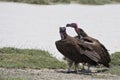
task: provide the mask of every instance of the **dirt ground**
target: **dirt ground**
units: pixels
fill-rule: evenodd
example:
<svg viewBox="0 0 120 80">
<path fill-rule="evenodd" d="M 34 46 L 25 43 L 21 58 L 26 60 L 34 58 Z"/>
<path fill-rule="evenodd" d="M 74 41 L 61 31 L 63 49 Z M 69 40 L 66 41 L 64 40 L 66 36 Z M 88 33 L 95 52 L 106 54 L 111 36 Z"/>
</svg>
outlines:
<svg viewBox="0 0 120 80">
<path fill-rule="evenodd" d="M 87 73 L 79 71 L 78 73 L 72 73 L 74 72 L 68 73 L 66 73 L 66 70 L 62 69 L 39 69 L 41 70 L 35 69 L 12 69 L 0 68 L 0 77 L 5 78 L 19 78 L 25 80 L 119 80 L 120 78 L 120 77 L 116 75 L 108 74 L 100 72 L 98 72 L 100 73 L 96 72 Z"/>
</svg>

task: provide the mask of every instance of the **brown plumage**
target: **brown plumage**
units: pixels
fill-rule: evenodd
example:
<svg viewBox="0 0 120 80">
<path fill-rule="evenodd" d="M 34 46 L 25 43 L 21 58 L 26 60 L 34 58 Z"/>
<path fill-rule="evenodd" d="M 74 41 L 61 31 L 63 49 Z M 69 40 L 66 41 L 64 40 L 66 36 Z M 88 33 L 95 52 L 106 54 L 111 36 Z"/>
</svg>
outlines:
<svg viewBox="0 0 120 80">
<path fill-rule="evenodd" d="M 99 64 L 102 64 L 107 67 L 109 67 L 110 60 L 111 62 L 110 56 L 107 50 L 104 45 L 99 42 L 98 40 L 87 35 L 86 31 L 85 33 L 83 29 L 79 28 L 78 27 L 76 23 L 73 23 L 65 25 L 68 27 L 73 27 L 77 33 L 79 35 L 77 37 L 81 40 L 83 40 L 87 45 L 91 46 L 100 57 L 101 58 L 99 62 L 101 63 Z"/>
<path fill-rule="evenodd" d="M 69 36 L 66 32 L 66 28 L 64 27 L 60 27 L 60 30 L 61 40 L 56 41 L 55 43 L 56 47 L 58 50 L 60 52 L 66 57 L 74 61 L 75 61 L 75 63 L 83 62 L 88 63 L 92 65 L 97 65 L 99 63 L 100 57 L 89 45 L 87 45 L 82 41 L 73 37 Z"/>
</svg>

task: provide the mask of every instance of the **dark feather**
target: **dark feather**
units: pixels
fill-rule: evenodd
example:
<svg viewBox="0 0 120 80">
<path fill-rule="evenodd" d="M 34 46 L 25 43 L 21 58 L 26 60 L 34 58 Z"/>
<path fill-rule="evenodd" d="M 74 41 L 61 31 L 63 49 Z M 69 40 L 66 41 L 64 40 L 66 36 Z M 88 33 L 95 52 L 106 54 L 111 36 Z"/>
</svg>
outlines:
<svg viewBox="0 0 120 80">
<path fill-rule="evenodd" d="M 78 40 L 78 39 L 68 36 L 67 37 L 67 38 L 63 40 L 59 40 L 55 42 L 56 46 L 56 47 L 58 50 L 60 52 L 66 57 L 76 62 L 84 62 L 88 63 L 92 65 L 97 65 L 98 62 L 100 58 L 98 54 L 94 53 L 96 52 L 92 50 L 88 47 L 81 41 Z"/>
<path fill-rule="evenodd" d="M 74 28 L 76 32 L 76 33 L 79 35 L 74 37 L 80 39 L 80 41 L 84 41 L 82 42 L 86 43 L 86 45 L 90 46 L 100 57 L 100 61 L 99 59 L 100 64 L 102 64 L 107 67 L 109 67 L 109 63 L 111 62 L 110 56 L 108 51 L 103 44 L 102 44 L 96 39 L 89 36 L 88 35 L 83 29 L 79 28 L 78 27 L 76 23 L 70 23 L 72 24 L 67 24 L 66 27 L 70 27 Z M 94 54 L 95 54 L 95 53 L 94 52 Z M 91 55 L 92 55 L 92 54 L 91 53 Z"/>
</svg>

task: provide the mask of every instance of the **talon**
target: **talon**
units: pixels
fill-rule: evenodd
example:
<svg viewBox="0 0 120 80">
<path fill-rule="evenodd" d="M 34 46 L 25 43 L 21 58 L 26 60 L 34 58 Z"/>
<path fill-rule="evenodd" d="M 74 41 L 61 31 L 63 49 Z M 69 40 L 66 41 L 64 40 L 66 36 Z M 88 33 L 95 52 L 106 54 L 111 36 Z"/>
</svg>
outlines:
<svg viewBox="0 0 120 80">
<path fill-rule="evenodd" d="M 66 73 L 71 73 L 71 71 L 66 71 Z"/>
</svg>

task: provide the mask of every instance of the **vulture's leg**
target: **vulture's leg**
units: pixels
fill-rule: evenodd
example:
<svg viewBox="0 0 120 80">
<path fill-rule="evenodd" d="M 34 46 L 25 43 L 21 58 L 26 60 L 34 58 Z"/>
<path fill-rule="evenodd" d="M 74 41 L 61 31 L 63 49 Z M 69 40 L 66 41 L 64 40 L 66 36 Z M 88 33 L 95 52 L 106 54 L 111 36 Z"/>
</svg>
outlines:
<svg viewBox="0 0 120 80">
<path fill-rule="evenodd" d="M 83 62 L 82 65 L 82 70 L 86 70 L 85 69 L 84 67 L 86 63 Z"/>
<path fill-rule="evenodd" d="M 79 63 L 76 62 L 74 63 L 75 67 L 75 72 L 78 73 L 78 71 Z"/>
<path fill-rule="evenodd" d="M 91 72 L 90 67 L 92 65 L 88 64 L 88 71 L 86 72 Z"/>
<path fill-rule="evenodd" d="M 67 70 L 68 68 L 67 72 L 68 74 L 71 70 L 71 68 L 73 64 L 73 61 L 68 58 L 66 58 L 67 62 Z"/>
<path fill-rule="evenodd" d="M 101 64 L 97 65 L 99 66 L 99 70 L 96 72 L 102 72 L 102 65 Z"/>
<path fill-rule="evenodd" d="M 84 62 L 81 63 L 82 65 L 81 71 L 84 72 L 85 71 L 85 67 L 86 63 Z"/>
</svg>

